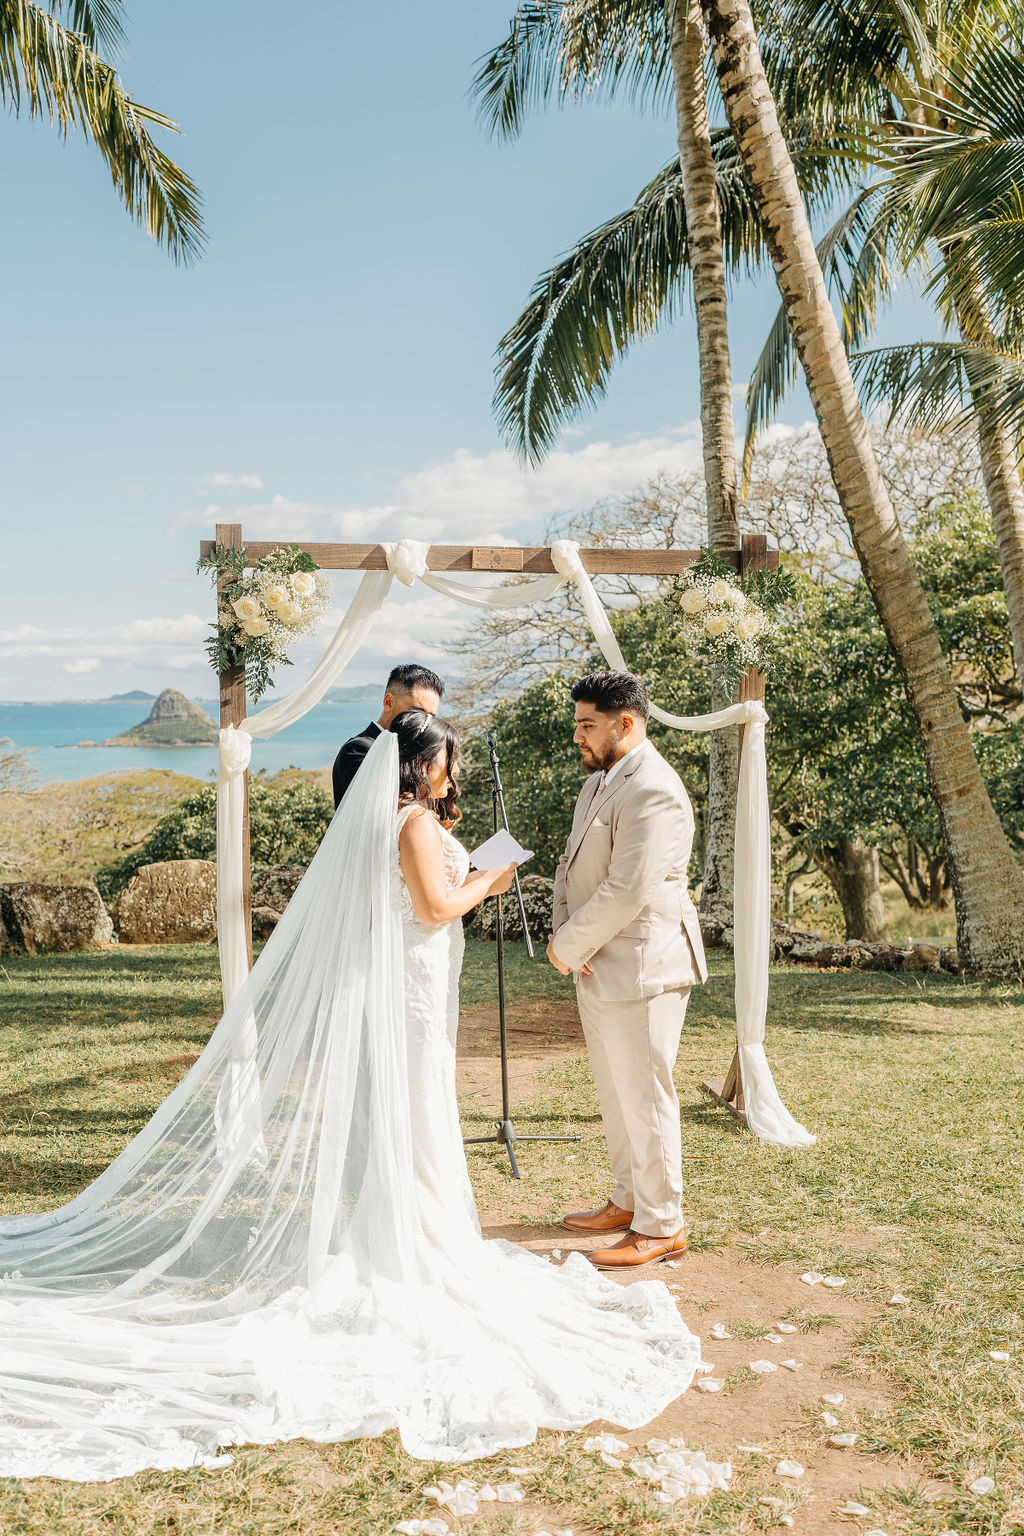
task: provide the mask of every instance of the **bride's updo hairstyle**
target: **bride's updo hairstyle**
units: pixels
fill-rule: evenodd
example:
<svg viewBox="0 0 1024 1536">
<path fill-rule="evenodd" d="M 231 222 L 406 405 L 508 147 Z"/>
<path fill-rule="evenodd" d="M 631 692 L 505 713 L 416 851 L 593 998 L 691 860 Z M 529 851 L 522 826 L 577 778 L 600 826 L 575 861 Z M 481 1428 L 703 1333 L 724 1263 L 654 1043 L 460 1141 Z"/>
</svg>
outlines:
<svg viewBox="0 0 1024 1536">
<path fill-rule="evenodd" d="M 450 723 L 419 709 L 409 709 L 395 715 L 388 729 L 398 737 L 399 751 L 399 789 L 401 802 L 434 802 L 434 793 L 430 785 L 428 774 L 429 768 L 442 751 L 446 752 L 450 775 L 458 748 L 458 733 Z M 456 793 L 450 791 L 446 801 L 437 802 L 438 813 L 445 819 L 450 819 Z M 446 809 L 451 801 L 451 810 Z"/>
</svg>

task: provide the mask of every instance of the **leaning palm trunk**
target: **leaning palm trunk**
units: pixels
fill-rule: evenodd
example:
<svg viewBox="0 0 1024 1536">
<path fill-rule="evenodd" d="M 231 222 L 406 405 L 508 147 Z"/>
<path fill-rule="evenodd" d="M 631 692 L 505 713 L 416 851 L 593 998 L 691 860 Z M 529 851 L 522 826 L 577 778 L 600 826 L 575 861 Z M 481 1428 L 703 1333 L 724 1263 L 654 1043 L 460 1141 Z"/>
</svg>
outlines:
<svg viewBox="0 0 1024 1536">
<path fill-rule="evenodd" d="M 920 729 L 926 765 L 944 836 L 957 911 L 959 960 L 968 968 L 1004 973 L 1024 971 L 1024 878 L 1014 860 L 980 774 L 932 616 L 878 468 L 784 138 L 763 69 L 747 0 L 701 0 L 729 121 L 752 186 L 789 323 L 801 361 L 838 494 L 862 568 L 902 676 L 908 699 Z"/>
<path fill-rule="evenodd" d="M 698 0 L 675 0 L 671 51 L 675 93 L 677 136 L 699 351 L 701 417 L 708 543 L 718 551 L 735 551 L 739 546 L 735 436 L 722 231 L 706 97 L 705 60 L 706 39 Z M 725 907 L 723 922 L 730 924 L 734 875 L 735 808 L 738 771 L 738 733 L 735 728 L 711 734 L 701 910 L 708 913 Z M 711 709 L 721 709 L 734 701 L 730 690 L 714 685 Z"/>
<path fill-rule="evenodd" d="M 978 439 L 983 480 L 993 522 L 1008 613 L 1009 629 L 1017 677 L 1024 687 L 1024 491 L 1010 434 L 1004 424 L 992 421 L 983 411 L 978 420 Z"/>
<path fill-rule="evenodd" d="M 1024 686 L 1024 492 L 1011 433 L 982 404 L 977 413 L 977 431 L 981 470 L 994 528 L 1007 607 L 1010 637 L 1017 677 Z M 983 286 L 978 276 L 970 299 L 966 295 L 957 306 L 957 323 L 964 342 L 992 342 Z M 942 255 L 947 261 L 953 253 L 957 242 L 943 242 Z M 972 368 L 967 365 L 968 386 Z"/>
</svg>

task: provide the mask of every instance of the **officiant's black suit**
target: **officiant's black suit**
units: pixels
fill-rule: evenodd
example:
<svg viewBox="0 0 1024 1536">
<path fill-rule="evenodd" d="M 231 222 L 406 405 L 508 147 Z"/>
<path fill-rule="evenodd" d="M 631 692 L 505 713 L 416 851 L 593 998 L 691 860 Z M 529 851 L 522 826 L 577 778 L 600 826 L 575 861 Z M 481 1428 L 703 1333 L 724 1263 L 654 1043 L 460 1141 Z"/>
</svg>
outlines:
<svg viewBox="0 0 1024 1536">
<path fill-rule="evenodd" d="M 382 732 L 381 727 L 375 722 L 371 722 L 360 734 L 346 741 L 339 751 L 335 760 L 332 774 L 334 802 L 336 810 L 340 803 L 374 741 Z"/>
</svg>

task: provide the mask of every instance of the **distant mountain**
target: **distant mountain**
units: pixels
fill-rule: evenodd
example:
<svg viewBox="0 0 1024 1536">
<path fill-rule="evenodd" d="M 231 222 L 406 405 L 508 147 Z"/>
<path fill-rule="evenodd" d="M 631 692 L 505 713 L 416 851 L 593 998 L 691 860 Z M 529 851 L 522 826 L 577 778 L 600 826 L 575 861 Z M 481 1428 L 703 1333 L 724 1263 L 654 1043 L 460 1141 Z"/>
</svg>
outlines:
<svg viewBox="0 0 1024 1536">
<path fill-rule="evenodd" d="M 333 703 L 347 703 L 378 702 L 383 696 L 382 686 L 378 684 L 365 684 L 351 687 L 340 687 L 329 689 L 325 696 L 325 701 Z"/>
<path fill-rule="evenodd" d="M 156 696 L 142 690 L 135 689 L 130 691 L 116 694 L 110 696 L 99 702 L 144 701 L 149 701 L 154 700 Z"/>
<path fill-rule="evenodd" d="M 177 690 L 165 689 L 156 699 L 147 719 L 124 733 L 99 743 L 83 742 L 79 746 L 128 747 L 158 747 L 175 748 L 217 745 L 218 739 L 218 728 L 205 712 Z"/>
</svg>

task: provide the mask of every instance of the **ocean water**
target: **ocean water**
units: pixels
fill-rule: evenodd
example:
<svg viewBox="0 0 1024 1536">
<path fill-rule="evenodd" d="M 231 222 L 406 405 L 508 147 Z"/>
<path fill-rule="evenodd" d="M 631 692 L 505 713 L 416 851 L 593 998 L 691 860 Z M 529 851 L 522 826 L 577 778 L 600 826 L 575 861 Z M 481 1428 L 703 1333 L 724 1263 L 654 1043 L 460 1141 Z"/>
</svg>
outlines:
<svg viewBox="0 0 1024 1536">
<path fill-rule="evenodd" d="M 48 703 L 0 703 L 0 739 L 9 740 L 15 749 L 26 752 L 31 766 L 42 782 L 71 781 L 131 769 L 167 769 L 205 779 L 216 778 L 216 748 L 81 748 L 74 745 L 83 740 L 99 741 L 121 733 L 145 720 L 152 704 L 147 700 L 108 700 Z M 372 704 L 324 701 L 303 718 L 268 741 L 254 740 L 251 767 L 273 773 L 287 766 L 322 769 L 330 766 L 341 744 L 360 730 L 378 712 Z M 214 701 L 197 700 L 216 722 L 219 708 Z"/>
</svg>

